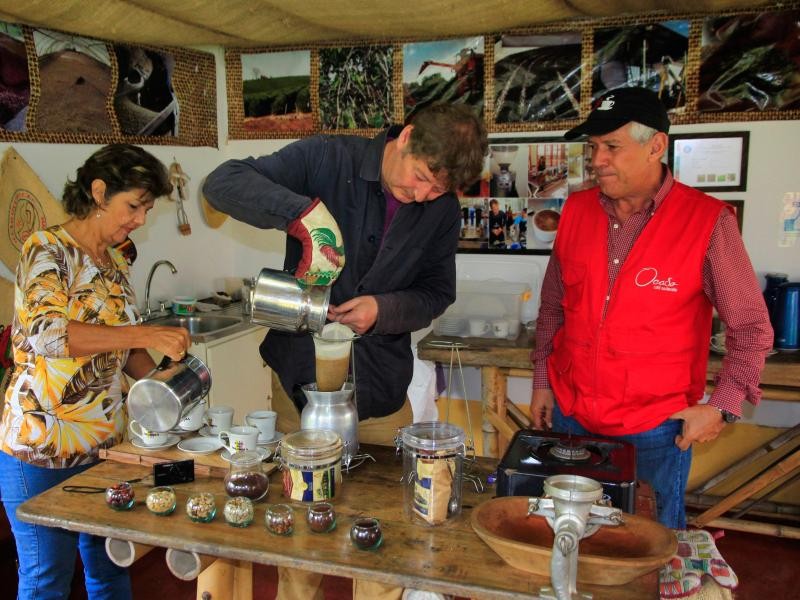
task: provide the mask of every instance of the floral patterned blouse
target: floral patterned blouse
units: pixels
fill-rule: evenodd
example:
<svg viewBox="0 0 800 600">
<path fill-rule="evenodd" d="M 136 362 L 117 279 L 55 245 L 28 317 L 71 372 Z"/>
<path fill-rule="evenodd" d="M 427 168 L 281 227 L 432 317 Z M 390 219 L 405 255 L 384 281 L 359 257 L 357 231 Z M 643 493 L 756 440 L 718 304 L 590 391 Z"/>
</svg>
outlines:
<svg viewBox="0 0 800 600">
<path fill-rule="evenodd" d="M 140 323 L 140 315 L 129 279 L 128 266 L 121 254 L 110 247 L 111 266 L 97 266 L 86 251 L 59 225 L 33 234 L 24 244 L 17 269 L 15 285 L 15 307 L 11 333 L 14 368 L 5 396 L 5 405 L 0 426 L 0 442 L 2 450 L 28 463 L 51 468 L 62 468 L 96 462 L 99 448 L 109 447 L 121 442 L 126 422 L 123 400 L 124 377 L 122 369 L 128 359 L 128 350 L 121 350 L 80 357 L 70 357 L 67 325 L 70 320 L 112 326 Z"/>
</svg>

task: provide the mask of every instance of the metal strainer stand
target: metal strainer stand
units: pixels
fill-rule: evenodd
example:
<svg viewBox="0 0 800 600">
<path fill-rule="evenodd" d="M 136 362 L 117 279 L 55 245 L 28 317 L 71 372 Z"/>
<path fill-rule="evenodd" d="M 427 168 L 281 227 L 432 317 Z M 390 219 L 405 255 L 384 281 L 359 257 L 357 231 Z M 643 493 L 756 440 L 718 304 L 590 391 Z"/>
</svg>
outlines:
<svg viewBox="0 0 800 600">
<path fill-rule="evenodd" d="M 349 453 L 343 463 L 344 471 L 349 472 L 351 468 L 355 468 L 362 465 L 367 460 L 375 461 L 374 457 L 368 453 L 362 452 L 350 455 Z M 355 342 L 362 336 L 356 334 L 353 339 L 350 350 L 351 355 L 350 360 L 352 367 L 353 393 L 353 401 L 356 407 L 356 412 L 358 407 L 357 400 L 358 387 L 356 384 Z"/>
<path fill-rule="evenodd" d="M 475 445 L 463 371 L 460 355 L 460 349 L 469 348 L 468 344 L 443 340 L 435 340 L 429 343 L 432 347 L 450 348 L 450 353 L 445 414 L 444 421 L 449 423 L 450 403 L 453 390 L 452 383 L 454 362 L 456 362 L 460 379 L 465 409 L 467 426 L 465 446 L 464 468 L 462 478 L 472 483 L 476 491 L 481 493 L 485 490 L 480 476 L 477 472 L 476 466 Z"/>
</svg>

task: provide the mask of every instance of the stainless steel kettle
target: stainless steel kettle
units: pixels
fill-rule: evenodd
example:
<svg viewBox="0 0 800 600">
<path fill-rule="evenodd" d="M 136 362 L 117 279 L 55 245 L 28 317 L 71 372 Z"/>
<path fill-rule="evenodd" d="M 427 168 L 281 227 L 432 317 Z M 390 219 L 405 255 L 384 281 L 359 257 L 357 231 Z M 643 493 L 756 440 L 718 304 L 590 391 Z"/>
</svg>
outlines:
<svg viewBox="0 0 800 600">
<path fill-rule="evenodd" d="M 204 399 L 211 387 L 211 373 L 205 364 L 197 357 L 187 354 L 181 361 L 173 362 L 167 355 L 158 366 L 131 386 L 127 399 L 129 417 L 148 430 L 158 432 L 164 432 L 175 428 L 182 417 L 187 414 Z"/>
<path fill-rule="evenodd" d="M 251 293 L 251 322 L 283 331 L 296 332 L 320 332 L 326 322 L 331 290 L 330 286 L 319 286 L 301 287 L 293 275 L 281 271 L 265 268 L 260 271 Z"/>
<path fill-rule="evenodd" d="M 347 381 L 340 390 L 331 392 L 319 392 L 315 383 L 301 386 L 308 401 L 301 414 L 301 429 L 325 429 L 334 431 L 341 436 L 344 446 L 342 459 L 344 464 L 348 466 L 352 459 L 358 452 L 358 415 L 356 406 L 353 400 L 354 384 Z"/>
</svg>

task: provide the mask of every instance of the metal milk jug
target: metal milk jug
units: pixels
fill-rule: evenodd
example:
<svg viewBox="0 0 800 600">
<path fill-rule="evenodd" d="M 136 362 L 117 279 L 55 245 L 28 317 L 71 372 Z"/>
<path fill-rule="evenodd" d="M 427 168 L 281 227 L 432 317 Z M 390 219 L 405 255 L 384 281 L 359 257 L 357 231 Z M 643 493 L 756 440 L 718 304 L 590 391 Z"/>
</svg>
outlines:
<svg viewBox="0 0 800 600">
<path fill-rule="evenodd" d="M 301 429 L 325 429 L 334 431 L 340 435 L 344 444 L 343 457 L 343 464 L 348 465 L 350 461 L 357 453 L 359 447 L 357 431 L 358 427 L 358 417 L 357 408 L 353 400 L 354 384 L 346 381 L 341 390 L 332 392 L 320 392 L 314 383 L 301 386 L 308 401 L 301 414 Z"/>
</svg>

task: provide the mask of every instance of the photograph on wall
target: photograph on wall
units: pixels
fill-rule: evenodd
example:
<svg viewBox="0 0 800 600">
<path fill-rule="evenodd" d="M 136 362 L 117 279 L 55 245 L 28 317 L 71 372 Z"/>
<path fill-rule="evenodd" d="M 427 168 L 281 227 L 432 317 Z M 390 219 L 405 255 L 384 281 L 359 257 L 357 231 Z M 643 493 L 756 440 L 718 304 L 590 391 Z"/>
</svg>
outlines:
<svg viewBox="0 0 800 600">
<path fill-rule="evenodd" d="M 360 129 L 385 128 L 391 123 L 393 108 L 393 49 L 391 45 L 370 45 L 372 46 L 324 48 L 319 49 L 319 99 L 321 124 L 323 129 Z"/>
<path fill-rule="evenodd" d="M 153 136 L 177 136 L 179 125 L 179 107 L 172 83 L 172 76 L 175 66 L 175 59 L 171 54 L 157 52 L 136 46 L 115 45 L 114 50 L 118 64 L 118 78 L 114 100 L 114 108 L 123 134 L 128 135 Z"/>
<path fill-rule="evenodd" d="M 297 51 L 250 53 L 241 55 L 242 91 L 244 110 L 243 126 L 246 131 L 263 132 L 311 131 L 314 127 L 310 96 L 310 77 L 311 61 L 309 49 Z"/>
<path fill-rule="evenodd" d="M 112 93 L 110 58 L 106 42 L 42 29 L 35 29 L 33 35 L 38 64 L 40 84 L 40 95 L 35 110 L 35 127 L 38 131 L 49 132 L 102 133 L 109 134 L 113 132 L 109 113 L 106 108 L 107 97 Z"/>
<path fill-rule="evenodd" d="M 24 35 L 22 29 L 19 25 L 11 24 L 0 21 L 0 81 L 0 128 L 9 131 L 20 132 L 25 131 L 25 120 L 28 110 L 30 95 L 30 84 Z"/>
<path fill-rule="evenodd" d="M 434 102 L 462 103 L 474 108 L 477 114 L 483 114 L 484 94 L 484 38 L 479 36 L 467 38 L 404 44 L 403 49 L 403 85 L 404 113 L 407 122 L 417 111 Z"/>
<path fill-rule="evenodd" d="M 594 29 L 594 66 L 592 76 L 592 96 L 595 100 L 608 91 L 622 87 L 644 87 L 657 93 L 665 107 L 669 110 L 683 107 L 686 103 L 686 66 L 688 51 L 689 20 L 675 20 L 652 24 Z"/>
<path fill-rule="evenodd" d="M 581 32 L 565 32 L 552 34 L 526 35 L 501 35 L 495 45 L 494 58 L 494 90 L 495 98 L 494 123 L 514 123 L 574 119 L 580 117 L 581 55 Z"/>
<path fill-rule="evenodd" d="M 800 10 L 708 18 L 703 20 L 698 98 L 698 111 L 703 112 L 741 112 L 793 110 L 800 109 L 800 46 L 797 42 L 797 24 L 800 19 Z"/>
<path fill-rule="evenodd" d="M 477 194 L 460 196 L 462 213 L 459 251 L 466 252 L 550 254 L 562 208 L 569 194 L 594 186 L 594 181 L 589 166 L 589 151 L 586 142 L 566 142 L 559 138 L 497 138 L 490 140 L 490 151 Z"/>
</svg>

